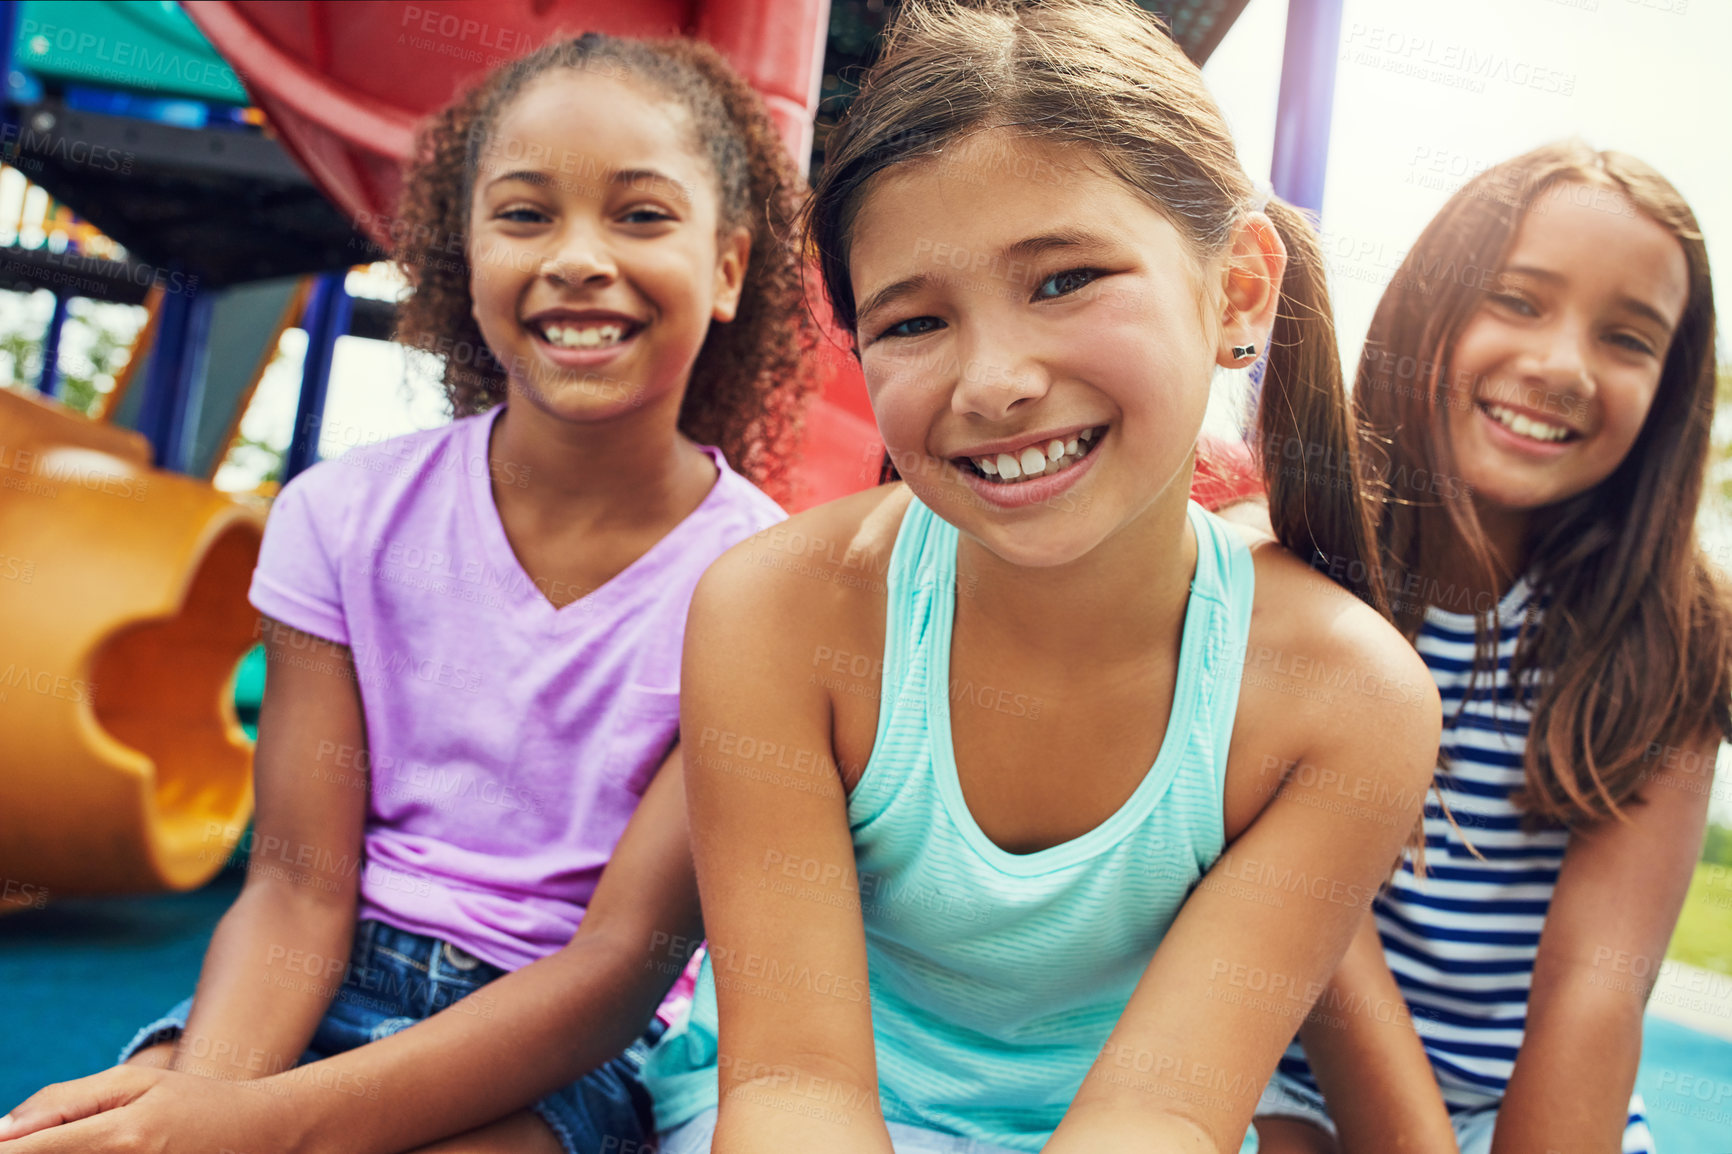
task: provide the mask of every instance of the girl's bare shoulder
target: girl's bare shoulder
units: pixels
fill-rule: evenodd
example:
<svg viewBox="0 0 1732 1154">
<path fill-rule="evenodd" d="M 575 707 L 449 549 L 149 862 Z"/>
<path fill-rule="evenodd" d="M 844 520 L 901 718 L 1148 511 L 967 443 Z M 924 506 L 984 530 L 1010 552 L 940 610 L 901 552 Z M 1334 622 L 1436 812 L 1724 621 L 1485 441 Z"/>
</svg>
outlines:
<svg viewBox="0 0 1732 1154">
<path fill-rule="evenodd" d="M 906 487 L 898 483 L 860 492 L 796 514 L 734 546 L 713 564 L 700 583 L 698 600 L 784 628 L 832 632 L 837 626 L 864 618 L 881 622 L 890 560 L 900 525 L 912 497 Z"/>
<path fill-rule="evenodd" d="M 1442 716 L 1437 691 L 1425 664 L 1405 638 L 1372 607 L 1312 568 L 1271 538 L 1246 530 L 1254 564 L 1255 594 L 1241 675 L 1228 772 L 1227 821 L 1229 838 L 1237 838 L 1269 803 L 1296 767 L 1321 767 L 1325 780 L 1348 781 L 1350 793 L 1363 788 L 1391 804 L 1424 792 L 1437 745 Z M 1404 814 L 1382 814 L 1384 820 L 1410 820 Z"/>
<path fill-rule="evenodd" d="M 1274 691 L 1291 705 L 1309 703 L 1318 707 L 1319 721 L 1339 723 L 1345 705 L 1364 706 L 1372 716 L 1393 708 L 1397 715 L 1415 707 L 1422 715 L 1436 710 L 1436 690 L 1428 669 L 1409 641 L 1372 607 L 1268 537 L 1254 531 L 1240 529 L 1253 554 L 1256 589 L 1245 666 L 1247 689 L 1257 686 Z"/>
</svg>

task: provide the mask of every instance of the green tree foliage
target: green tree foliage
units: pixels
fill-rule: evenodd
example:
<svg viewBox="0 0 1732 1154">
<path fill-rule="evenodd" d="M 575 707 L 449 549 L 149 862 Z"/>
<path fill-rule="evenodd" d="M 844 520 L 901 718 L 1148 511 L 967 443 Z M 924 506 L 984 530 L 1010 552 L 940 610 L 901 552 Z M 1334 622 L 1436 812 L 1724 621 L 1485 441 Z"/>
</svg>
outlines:
<svg viewBox="0 0 1732 1154">
<path fill-rule="evenodd" d="M 1710 824 L 1705 838 L 1701 860 L 1705 863 L 1732 867 L 1732 827 L 1716 824 Z"/>
<path fill-rule="evenodd" d="M 146 312 L 142 307 L 111 304 L 76 298 L 69 304 L 67 321 L 63 330 L 59 361 L 61 383 L 58 397 L 68 406 L 86 414 L 98 412 L 103 396 L 114 388 L 116 379 L 130 359 L 133 345 L 144 323 Z"/>
<path fill-rule="evenodd" d="M 114 389 L 116 378 L 130 359 L 132 346 L 147 316 L 144 308 L 75 298 L 70 301 L 61 336 L 58 361 L 59 377 L 58 400 L 76 411 L 91 416 L 100 410 L 103 397 Z M 43 343 L 53 306 L 53 296 L 44 290 L 33 294 L 0 292 L 0 380 L 8 387 L 32 392 L 41 376 Z"/>
</svg>

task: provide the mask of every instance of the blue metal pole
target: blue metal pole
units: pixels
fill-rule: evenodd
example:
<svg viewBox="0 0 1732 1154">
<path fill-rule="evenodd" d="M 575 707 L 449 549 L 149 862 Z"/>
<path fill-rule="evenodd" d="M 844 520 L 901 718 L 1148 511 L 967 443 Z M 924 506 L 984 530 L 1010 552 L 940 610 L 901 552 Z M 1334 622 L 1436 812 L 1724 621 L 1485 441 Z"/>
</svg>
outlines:
<svg viewBox="0 0 1732 1154">
<path fill-rule="evenodd" d="M 13 88 L 13 51 L 19 24 L 19 0 L 0 0 L 0 160 L 10 160 L 18 148 L 17 111 L 11 99 Z"/>
<path fill-rule="evenodd" d="M 163 446 L 161 467 L 185 473 L 192 472 L 199 421 L 203 406 L 210 329 L 216 296 L 215 291 L 202 291 L 190 295 L 187 302 L 186 319 L 177 382 Z"/>
<path fill-rule="evenodd" d="M 1288 202 L 1321 215 L 1329 144 L 1343 0 L 1289 0 L 1285 45 L 1280 83 L 1271 178 L 1275 191 Z"/>
<path fill-rule="evenodd" d="M 175 394 L 178 390 L 190 311 L 187 294 L 168 291 L 162 298 L 144 384 L 144 394 L 137 416 L 137 429 L 152 444 L 154 464 L 165 467 L 165 449 L 171 437 L 170 431 L 177 408 Z"/>
<path fill-rule="evenodd" d="M 151 444 L 156 467 L 184 472 L 189 471 L 203 391 L 208 338 L 215 293 L 209 292 L 169 292 L 164 295 L 149 361 L 144 393 L 136 426 Z"/>
<path fill-rule="evenodd" d="M 58 366 L 58 357 L 62 333 L 68 310 L 68 297 L 56 292 L 54 307 L 43 337 L 40 369 L 37 384 L 38 391 L 45 396 L 57 396 L 59 392 L 60 376 Z"/>
<path fill-rule="evenodd" d="M 0 96 L 11 88 L 11 73 L 13 58 L 13 52 L 19 25 L 19 0 L 0 0 Z M 7 109 L 7 115 L 9 120 L 11 110 Z"/>
<path fill-rule="evenodd" d="M 285 457 L 282 480 L 285 484 L 318 460 L 318 447 L 336 340 L 348 332 L 353 300 L 345 289 L 346 270 L 320 275 L 316 280 L 306 308 L 303 324 L 308 338 L 295 424 L 291 442 Z"/>
</svg>

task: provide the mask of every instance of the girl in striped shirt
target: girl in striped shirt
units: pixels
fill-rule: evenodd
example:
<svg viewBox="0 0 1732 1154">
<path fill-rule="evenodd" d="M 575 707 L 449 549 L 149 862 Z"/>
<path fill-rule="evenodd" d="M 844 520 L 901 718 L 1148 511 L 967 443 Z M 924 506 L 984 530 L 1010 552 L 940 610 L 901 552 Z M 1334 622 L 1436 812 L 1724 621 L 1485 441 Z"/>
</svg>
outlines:
<svg viewBox="0 0 1732 1154">
<path fill-rule="evenodd" d="M 1702 839 L 1715 755 L 1728 726 L 1728 607 L 1693 532 L 1714 414 L 1713 299 L 1705 246 L 1692 212 L 1667 180 L 1635 158 L 1570 142 L 1540 148 L 1490 169 L 1457 192 L 1410 251 L 1374 316 L 1354 395 L 1372 472 L 1386 489 L 1379 530 L 1392 609 L 1439 686 L 1445 716 L 1436 796 L 1426 810 L 1424 866 L 1405 861 L 1280 1068 L 1258 1115 L 1264 1151 L 1403 1150 L 1630 1152 L 1654 1150 L 1635 1084 L 1648 983 L 1665 951 Z"/>
</svg>

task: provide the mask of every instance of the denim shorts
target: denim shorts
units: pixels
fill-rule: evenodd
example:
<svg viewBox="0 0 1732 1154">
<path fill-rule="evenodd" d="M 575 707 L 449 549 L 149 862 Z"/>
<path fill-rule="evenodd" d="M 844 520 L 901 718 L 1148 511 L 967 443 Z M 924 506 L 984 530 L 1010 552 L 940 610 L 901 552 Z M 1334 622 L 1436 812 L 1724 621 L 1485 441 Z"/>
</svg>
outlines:
<svg viewBox="0 0 1732 1154">
<path fill-rule="evenodd" d="M 287 954 L 266 978 L 278 984 L 304 990 L 308 984 L 334 983 L 339 971 L 344 977 L 299 1064 L 303 1066 L 396 1033 L 441 1010 L 491 1017 L 493 1007 L 486 997 L 465 1003 L 467 996 L 506 972 L 440 939 L 408 932 L 369 919 L 358 922 L 348 968 Z M 550 1094 L 528 1107 L 551 1128 L 567 1154 L 598 1154 L 643 1148 L 654 1136 L 652 1105 L 639 1077 L 648 1051 L 665 1027 L 659 1020 L 622 1054 L 578 1081 Z M 146 1047 L 180 1037 L 193 1003 L 189 997 L 140 1031 L 121 1053 L 121 1062 Z M 331 1087 L 361 1096 L 377 1096 L 377 1089 L 360 1081 Z M 236 1075 L 260 1074 L 237 1061 Z M 219 1064 L 230 1059 L 193 1055 Z"/>
</svg>

